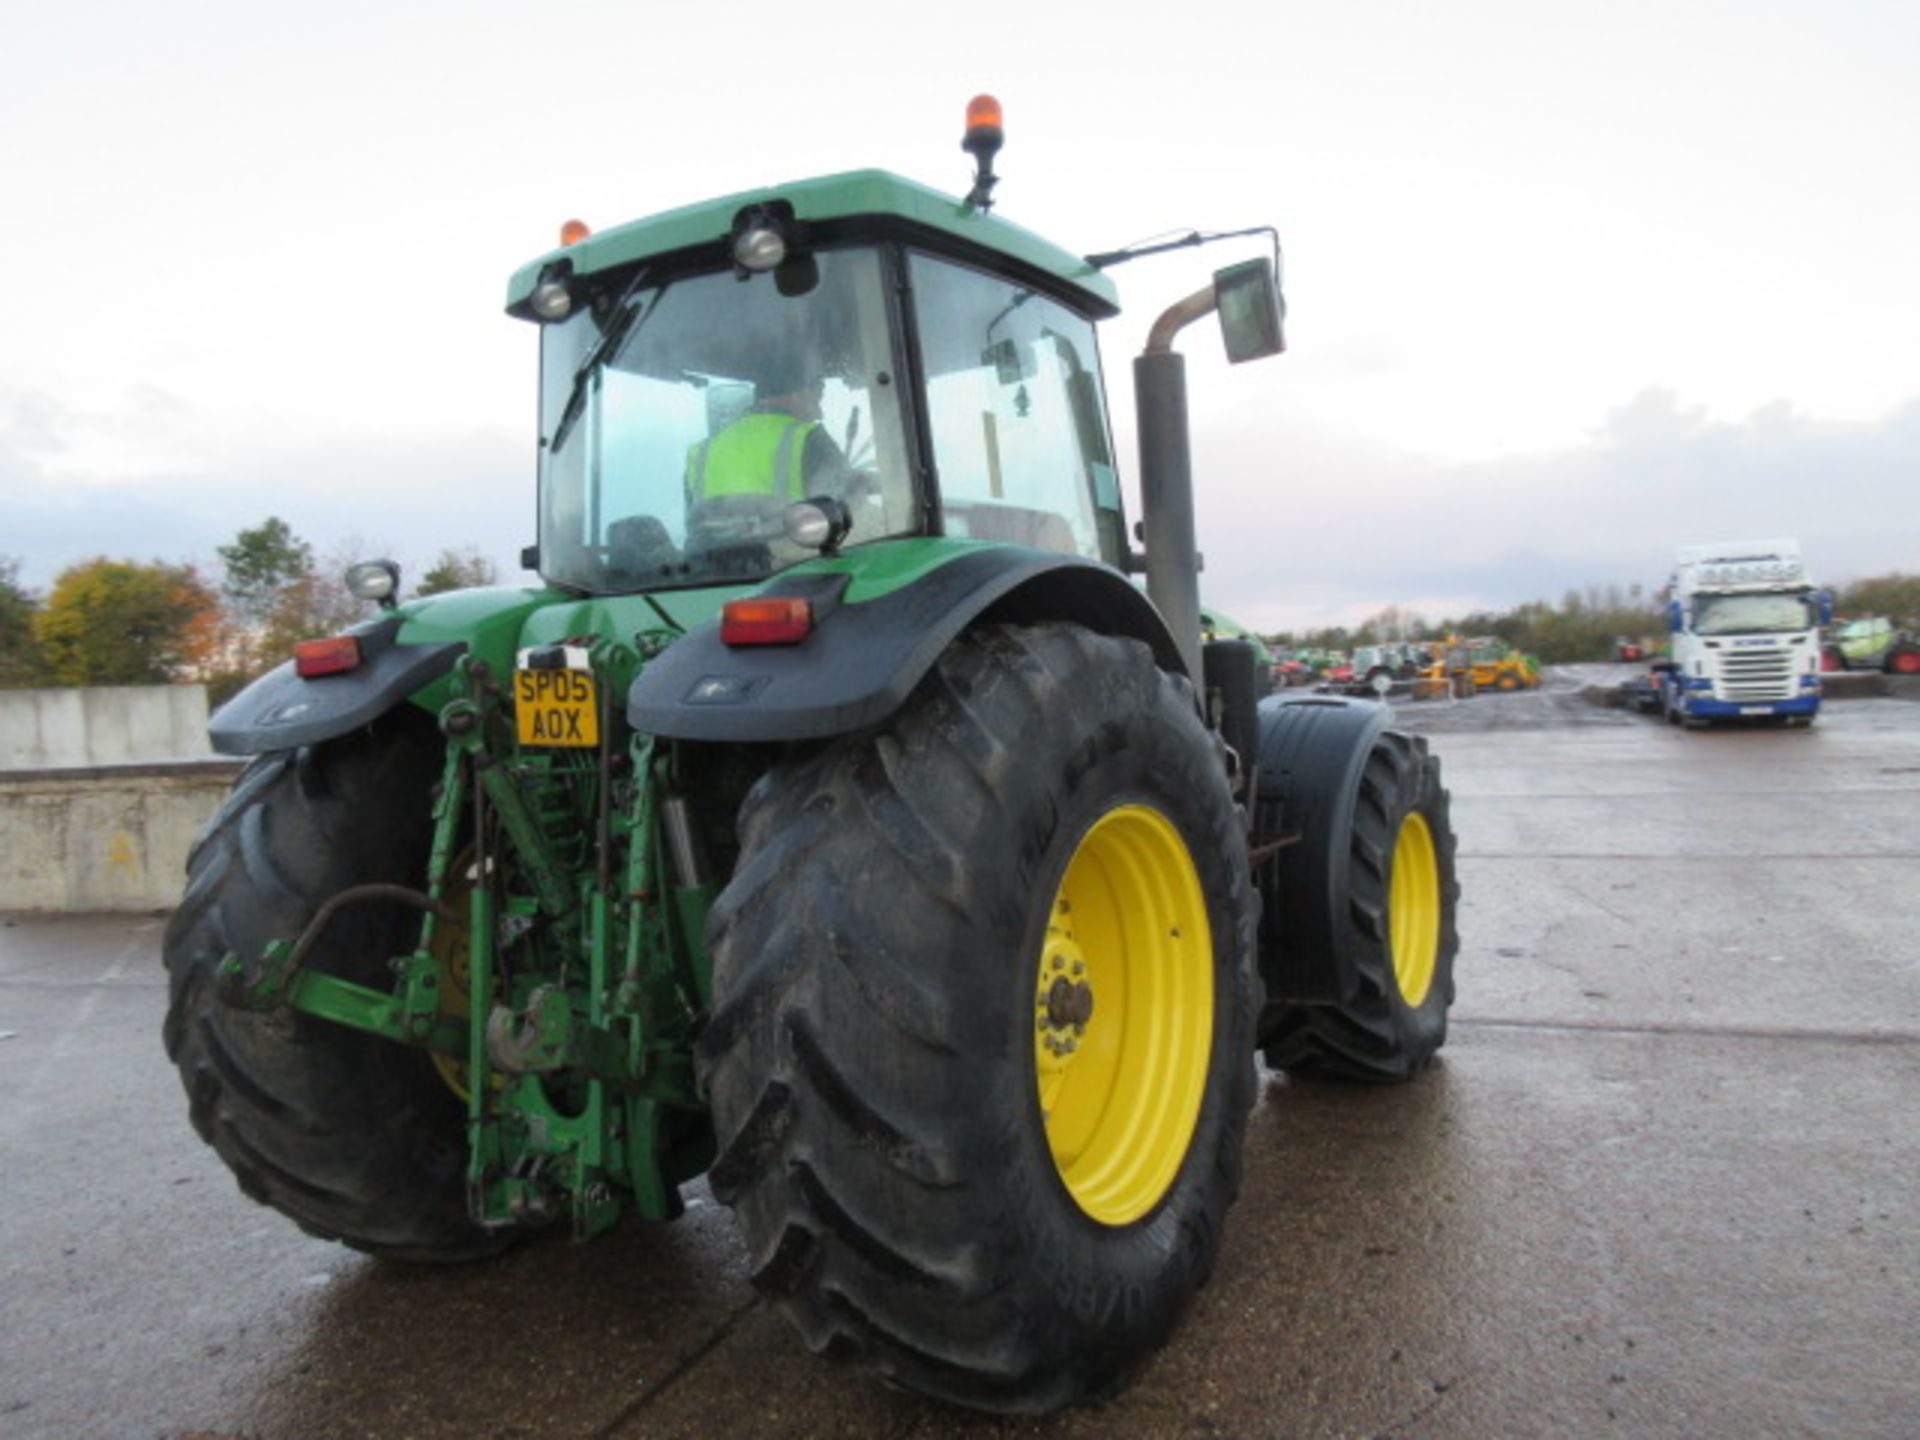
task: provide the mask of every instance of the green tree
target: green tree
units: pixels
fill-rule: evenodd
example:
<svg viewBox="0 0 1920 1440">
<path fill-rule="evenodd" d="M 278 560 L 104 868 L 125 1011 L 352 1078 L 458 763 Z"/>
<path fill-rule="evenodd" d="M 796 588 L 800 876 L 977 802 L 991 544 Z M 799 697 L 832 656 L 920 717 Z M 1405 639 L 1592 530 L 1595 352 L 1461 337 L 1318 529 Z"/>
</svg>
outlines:
<svg viewBox="0 0 1920 1440">
<path fill-rule="evenodd" d="M 0 687 L 23 687 L 38 683 L 42 673 L 42 663 L 33 623 L 39 608 L 39 600 L 19 583 L 20 560 L 0 556 Z"/>
<path fill-rule="evenodd" d="M 99 558 L 69 567 L 59 575 L 32 624 L 48 678 L 57 684 L 81 686 L 165 683 L 198 669 L 205 661 L 209 617 L 217 611 L 218 597 L 191 566 Z"/>
<path fill-rule="evenodd" d="M 231 543 L 216 548 L 224 564 L 224 617 L 216 658 L 207 675 L 211 698 L 218 704 L 251 678 L 285 661 L 298 641 L 334 632 L 358 617 L 364 606 L 346 594 L 337 577 L 322 577 L 311 546 L 276 515 L 238 532 Z"/>
<path fill-rule="evenodd" d="M 1837 596 L 1836 611 L 1849 617 L 1875 616 L 1892 618 L 1903 623 L 1920 624 L 1920 575 L 1896 573 L 1855 582 L 1840 589 Z"/>
<path fill-rule="evenodd" d="M 288 525 L 278 517 L 270 516 L 258 526 L 239 531 L 232 544 L 216 547 L 226 569 L 222 589 L 241 621 L 256 625 L 271 625 L 290 588 L 314 573 L 311 545 L 294 534 Z"/>
<path fill-rule="evenodd" d="M 1390 604 L 1368 618 L 1356 639 L 1366 643 L 1397 642 L 1407 640 L 1418 625 L 1419 617 L 1396 604 Z"/>
<path fill-rule="evenodd" d="M 489 586 L 499 583 L 495 563 L 472 546 L 457 550 L 451 548 L 443 549 L 433 564 L 424 573 L 414 592 L 416 596 L 426 596 L 456 590 Z"/>
</svg>

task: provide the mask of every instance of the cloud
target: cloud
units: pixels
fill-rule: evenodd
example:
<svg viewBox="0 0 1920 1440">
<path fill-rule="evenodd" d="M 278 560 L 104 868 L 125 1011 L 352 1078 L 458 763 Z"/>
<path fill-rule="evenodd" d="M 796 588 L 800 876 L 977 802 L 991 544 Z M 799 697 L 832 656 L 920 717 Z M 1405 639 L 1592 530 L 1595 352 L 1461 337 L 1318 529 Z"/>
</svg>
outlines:
<svg viewBox="0 0 1920 1440">
<path fill-rule="evenodd" d="M 1920 396 L 1866 423 L 1820 420 L 1777 401 L 1738 421 L 1717 420 L 1668 389 L 1650 386 L 1605 416 L 1584 445 L 1460 465 L 1384 453 L 1293 426 L 1255 440 L 1246 426 L 1217 444 L 1211 457 L 1222 483 L 1209 491 L 1198 459 L 1205 594 L 1246 623 L 1273 628 L 1355 622 L 1392 603 L 1438 618 L 1473 608 L 1499 609 L 1593 583 L 1662 585 L 1676 544 L 1731 538 L 1797 537 L 1812 573 L 1829 583 L 1890 571 L 1920 569 L 1920 529 L 1912 496 L 1920 470 Z"/>
<path fill-rule="evenodd" d="M 1718 539 L 1798 537 L 1814 575 L 1829 584 L 1895 570 L 1920 571 L 1920 529 L 1911 495 L 1920 470 L 1920 396 L 1869 422 L 1820 420 L 1778 401 L 1737 420 L 1719 420 L 1670 389 L 1649 386 L 1601 417 L 1582 444 L 1455 464 L 1270 414 L 1196 414 L 1193 431 L 1204 597 L 1243 622 L 1266 630 L 1356 623 L 1392 604 L 1436 619 L 1560 596 L 1591 583 L 1662 585 L 1676 544 Z M 519 549 L 535 537 L 532 441 L 507 425 L 398 430 L 215 434 L 167 395 L 127 396 L 113 413 L 77 414 L 38 394 L 0 389 L 0 554 L 21 558 L 25 583 L 44 587 L 63 566 L 96 554 L 192 561 L 217 570 L 216 546 L 269 515 L 279 515 L 326 557 L 356 536 L 396 557 L 414 575 L 444 547 L 475 547 L 514 580 Z M 118 478 L 98 465 L 113 439 L 137 435 L 150 446 L 144 471 Z"/>
<path fill-rule="evenodd" d="M 65 566 L 98 554 L 191 561 L 217 572 L 216 547 L 270 515 L 279 515 L 322 556 L 361 536 L 413 566 L 425 565 L 444 547 L 473 547 L 496 560 L 505 579 L 518 575 L 517 555 L 535 534 L 533 459 L 531 441 L 500 426 L 451 429 L 423 435 L 403 432 L 227 437 L 194 430 L 192 414 L 163 395 L 130 395 L 114 413 L 78 415 L 37 394 L 0 390 L 0 554 L 20 558 L 24 583 L 42 588 Z M 143 436 L 142 464 L 114 465 L 115 441 L 132 446 Z"/>
<path fill-rule="evenodd" d="M 0 388 L 0 480 L 16 481 L 42 462 L 46 456 L 59 454 L 65 447 L 60 435 L 67 418 L 59 404 L 50 397 L 36 391 Z"/>
</svg>

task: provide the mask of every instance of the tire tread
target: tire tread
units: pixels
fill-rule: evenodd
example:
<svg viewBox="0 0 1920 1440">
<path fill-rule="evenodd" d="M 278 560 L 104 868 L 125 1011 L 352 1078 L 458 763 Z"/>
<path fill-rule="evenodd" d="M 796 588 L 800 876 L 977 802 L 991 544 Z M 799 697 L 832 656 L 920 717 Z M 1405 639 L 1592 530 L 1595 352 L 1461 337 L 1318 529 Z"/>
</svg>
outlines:
<svg viewBox="0 0 1920 1440">
<path fill-rule="evenodd" d="M 179 1071 L 195 1129 L 226 1163 L 244 1194 L 289 1216 L 308 1233 L 383 1257 L 410 1261 L 467 1259 L 500 1249 L 506 1238 L 474 1227 L 465 1214 L 462 1109 L 421 1053 L 289 1011 L 262 1015 L 228 1008 L 215 994 L 215 972 L 227 953 L 246 953 L 271 938 L 292 939 L 329 895 L 371 878 L 416 883 L 430 827 L 428 791 L 438 772 L 439 741 L 426 717 L 407 713 L 298 757 L 276 753 L 258 758 L 245 770 L 191 847 L 184 901 L 170 919 L 163 945 L 170 998 L 162 1032 L 166 1050 Z M 342 911 L 315 949 L 310 964 L 368 985 L 386 982 L 388 959 L 413 944 L 418 914 L 400 906 L 368 905 Z"/>
</svg>

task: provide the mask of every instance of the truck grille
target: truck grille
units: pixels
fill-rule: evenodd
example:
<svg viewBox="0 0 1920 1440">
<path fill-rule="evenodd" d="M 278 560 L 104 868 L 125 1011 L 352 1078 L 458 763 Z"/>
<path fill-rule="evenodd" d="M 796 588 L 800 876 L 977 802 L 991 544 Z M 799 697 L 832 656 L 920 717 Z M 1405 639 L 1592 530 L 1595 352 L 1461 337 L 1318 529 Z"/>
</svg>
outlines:
<svg viewBox="0 0 1920 1440">
<path fill-rule="evenodd" d="M 1720 657 L 1722 699 L 1738 702 L 1760 702 L 1789 699 L 1794 696 L 1793 654 L 1789 649 L 1731 652 Z"/>
</svg>

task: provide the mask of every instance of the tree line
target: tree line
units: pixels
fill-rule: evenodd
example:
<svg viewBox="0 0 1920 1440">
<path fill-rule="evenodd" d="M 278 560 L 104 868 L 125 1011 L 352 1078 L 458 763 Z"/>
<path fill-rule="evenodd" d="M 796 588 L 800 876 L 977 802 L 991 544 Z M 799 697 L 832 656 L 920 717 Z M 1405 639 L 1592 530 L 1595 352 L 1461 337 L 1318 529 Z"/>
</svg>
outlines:
<svg viewBox="0 0 1920 1440">
<path fill-rule="evenodd" d="M 95 557 L 62 570 L 44 596 L 20 584 L 20 561 L 0 555 L 0 688 L 204 682 L 215 704 L 286 658 L 297 641 L 338 632 L 372 612 L 369 604 L 348 594 L 340 580 L 345 558 L 320 563 L 311 546 L 279 518 L 270 516 L 217 548 L 221 573 L 211 578 L 193 565 Z M 1567 591 L 1557 605 L 1538 599 L 1502 611 L 1481 610 L 1433 621 L 1397 606 L 1387 606 L 1357 627 L 1325 627 L 1263 636 L 1274 647 L 1341 650 L 1374 643 L 1493 635 L 1549 664 L 1611 658 L 1616 638 L 1652 638 L 1664 632 L 1664 590 L 1592 584 Z M 1836 614 L 1890 616 L 1908 624 L 1920 623 L 1920 574 L 1896 573 L 1846 584 L 1836 590 Z M 409 593 L 416 597 L 499 582 L 494 563 L 470 547 L 443 550 Z"/>
<path fill-rule="evenodd" d="M 66 567 L 42 595 L 21 584 L 19 559 L 0 556 L 0 688 L 126 685 L 200 681 L 216 704 L 288 657 L 296 642 L 337 632 L 373 613 L 371 604 L 349 594 L 341 581 L 345 560 L 318 561 L 312 546 L 278 517 L 270 516 L 216 548 L 220 572 L 210 576 L 193 564 L 94 557 Z M 442 550 L 410 592 L 415 597 L 498 582 L 494 562 L 470 548 Z"/>
<path fill-rule="evenodd" d="M 1286 649 L 1309 648 L 1345 651 L 1367 644 L 1442 639 L 1448 636 L 1494 636 L 1548 664 L 1612 659 L 1618 638 L 1657 639 L 1665 634 L 1665 589 L 1650 591 L 1639 585 L 1592 584 L 1567 591 L 1557 605 L 1538 599 L 1504 610 L 1481 610 L 1433 621 L 1394 605 L 1384 608 L 1357 627 L 1325 627 L 1264 637 L 1270 645 Z M 1910 625 L 1920 624 L 1920 574 L 1895 573 L 1834 587 L 1836 617 L 1887 616 Z"/>
</svg>

